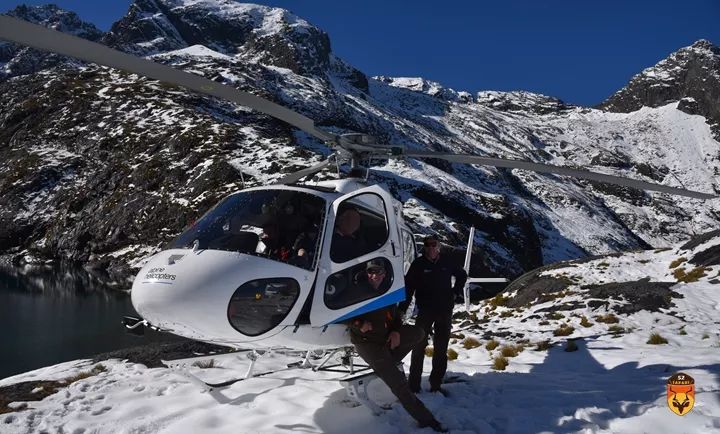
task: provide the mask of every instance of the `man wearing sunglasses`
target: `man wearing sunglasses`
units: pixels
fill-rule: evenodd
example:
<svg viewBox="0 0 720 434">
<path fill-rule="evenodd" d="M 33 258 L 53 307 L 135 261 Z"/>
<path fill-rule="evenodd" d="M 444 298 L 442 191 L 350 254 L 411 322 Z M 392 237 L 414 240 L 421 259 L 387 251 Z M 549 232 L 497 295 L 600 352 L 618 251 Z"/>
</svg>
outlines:
<svg viewBox="0 0 720 434">
<path fill-rule="evenodd" d="M 398 368 L 398 363 L 424 339 L 424 332 L 417 326 L 403 325 L 396 304 L 363 314 L 350 320 L 350 332 L 351 340 L 360 356 L 389 387 L 409 414 L 415 418 L 421 427 L 428 427 L 440 432 L 446 432 L 445 428 L 438 422 L 427 408 L 410 389 L 404 372 Z M 368 286 L 366 289 L 376 295 L 383 292 L 384 286 L 389 278 L 385 259 L 373 259 L 366 264 L 365 272 Z"/>
<path fill-rule="evenodd" d="M 450 336 L 452 315 L 455 299 L 462 291 L 467 278 L 465 271 L 440 254 L 438 237 L 431 235 L 424 239 L 423 255 L 413 261 L 405 278 L 407 300 L 401 307 L 401 311 L 405 311 L 414 293 L 418 312 L 415 323 L 425 331 L 426 338 L 413 350 L 408 381 L 411 390 L 416 393 L 420 391 L 421 378 L 428 335 L 433 332 L 433 347 L 432 370 L 430 376 L 430 391 L 445 393 L 441 386 L 447 367 L 447 350 Z M 451 277 L 455 277 L 455 285 L 452 285 Z"/>
</svg>

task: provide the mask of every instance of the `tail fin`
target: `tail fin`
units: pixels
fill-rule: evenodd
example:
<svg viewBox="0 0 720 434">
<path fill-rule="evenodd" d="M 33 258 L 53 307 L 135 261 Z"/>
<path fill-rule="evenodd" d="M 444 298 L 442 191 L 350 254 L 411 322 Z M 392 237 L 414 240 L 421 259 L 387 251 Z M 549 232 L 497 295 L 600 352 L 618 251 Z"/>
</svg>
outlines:
<svg viewBox="0 0 720 434">
<path fill-rule="evenodd" d="M 466 312 L 469 312 L 470 303 L 469 288 L 470 283 L 503 283 L 509 280 L 505 278 L 470 278 L 470 264 L 472 252 L 472 248 L 474 243 L 474 235 L 475 231 L 474 227 L 471 226 L 465 259 L 464 268 L 468 276 L 463 291 Z"/>
<path fill-rule="evenodd" d="M 465 259 L 464 266 L 464 270 L 469 278 L 470 265 L 472 253 L 472 249 L 474 242 L 474 235 L 475 231 L 474 226 L 471 226 L 469 236 Z M 463 294 L 466 312 L 469 312 L 469 306 L 470 302 L 469 293 L 469 282 L 466 281 L 463 290 Z"/>
</svg>

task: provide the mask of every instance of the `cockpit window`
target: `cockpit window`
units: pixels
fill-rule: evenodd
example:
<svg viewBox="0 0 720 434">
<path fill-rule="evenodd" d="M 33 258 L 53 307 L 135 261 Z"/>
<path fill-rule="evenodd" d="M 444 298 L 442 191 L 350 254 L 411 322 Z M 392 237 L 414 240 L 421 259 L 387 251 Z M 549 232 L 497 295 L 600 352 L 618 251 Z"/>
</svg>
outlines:
<svg viewBox="0 0 720 434">
<path fill-rule="evenodd" d="M 320 197 L 304 192 L 286 190 L 261 190 L 241 192 L 229 196 L 223 200 L 171 243 L 167 248 L 191 248 L 198 242 L 198 248 L 241 252 L 261 256 L 307 269 L 314 269 L 319 245 L 320 233 L 325 216 L 325 200 Z"/>
</svg>

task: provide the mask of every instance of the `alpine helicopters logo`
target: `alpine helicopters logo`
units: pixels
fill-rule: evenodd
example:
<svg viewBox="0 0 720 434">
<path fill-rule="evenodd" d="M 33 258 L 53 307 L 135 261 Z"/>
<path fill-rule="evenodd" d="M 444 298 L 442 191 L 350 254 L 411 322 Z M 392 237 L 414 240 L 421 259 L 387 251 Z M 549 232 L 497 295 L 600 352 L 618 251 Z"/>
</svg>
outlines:
<svg viewBox="0 0 720 434">
<path fill-rule="evenodd" d="M 667 404 L 671 411 L 680 416 L 684 416 L 692 410 L 695 402 L 695 392 L 694 379 L 686 374 L 679 372 L 670 377 L 667 382 Z"/>
</svg>

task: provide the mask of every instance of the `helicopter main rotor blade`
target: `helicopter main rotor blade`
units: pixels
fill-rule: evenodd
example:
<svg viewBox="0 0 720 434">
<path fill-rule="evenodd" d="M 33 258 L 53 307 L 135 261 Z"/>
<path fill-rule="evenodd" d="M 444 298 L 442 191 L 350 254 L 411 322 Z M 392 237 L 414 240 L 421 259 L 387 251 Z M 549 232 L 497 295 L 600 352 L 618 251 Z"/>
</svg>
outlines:
<svg viewBox="0 0 720 434">
<path fill-rule="evenodd" d="M 155 62 L 115 50 L 103 45 L 5 15 L 0 15 L 0 38 L 23 45 L 126 71 L 205 94 L 234 102 L 281 120 L 325 142 L 334 142 L 336 136 L 316 128 L 312 119 L 265 99 L 220 83 Z"/>
<path fill-rule="evenodd" d="M 335 154 L 331 154 L 327 159 L 320 163 L 314 166 L 294 172 L 289 174 L 277 181 L 278 184 L 291 184 L 296 182 L 303 178 L 303 177 L 308 176 L 320 171 L 326 167 L 334 163 L 336 158 Z"/>
<path fill-rule="evenodd" d="M 521 160 L 514 160 L 498 158 L 494 158 L 463 154 L 440 153 L 440 152 L 410 150 L 403 152 L 403 156 L 418 158 L 436 158 L 459 163 L 486 165 L 507 168 L 513 168 L 545 173 L 557 174 L 628 187 L 644 190 L 657 191 L 670 194 L 702 199 L 712 199 L 720 197 L 716 195 L 704 193 L 647 182 L 624 177 L 603 174 L 584 170 L 544 164 Z"/>
</svg>

